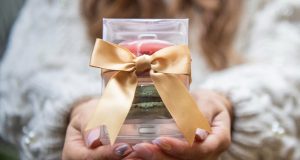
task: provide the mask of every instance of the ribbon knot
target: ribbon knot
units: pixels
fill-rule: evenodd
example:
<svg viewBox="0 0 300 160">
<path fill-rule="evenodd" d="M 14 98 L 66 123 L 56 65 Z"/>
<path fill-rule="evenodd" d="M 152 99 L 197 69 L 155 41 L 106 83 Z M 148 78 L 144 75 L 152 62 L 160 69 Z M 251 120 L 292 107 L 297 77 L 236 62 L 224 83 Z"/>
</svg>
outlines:
<svg viewBox="0 0 300 160">
<path fill-rule="evenodd" d="M 138 82 L 137 75 L 134 73 L 144 71 L 150 69 L 150 76 L 163 102 L 173 118 L 186 140 L 191 144 L 193 143 L 195 136 L 195 132 L 197 128 L 201 128 L 211 132 L 210 126 L 207 120 L 200 111 L 196 103 L 189 93 L 187 89 L 177 75 L 180 74 L 190 76 L 190 58 L 189 51 L 186 45 L 179 45 L 167 47 L 160 50 L 151 55 L 146 55 L 137 57 L 128 50 L 117 45 L 98 39 L 97 38 L 93 51 L 90 65 L 96 67 L 107 70 L 113 70 L 117 71 L 110 79 L 106 85 L 106 86 L 91 118 L 87 123 L 86 130 L 92 129 L 100 126 L 105 125 L 107 129 L 111 144 L 114 143 L 130 109 L 132 104 Z M 135 70 L 136 72 L 131 72 Z"/>
<path fill-rule="evenodd" d="M 151 69 L 151 57 L 148 55 L 143 55 L 136 57 L 135 61 L 135 65 L 136 73 L 138 74 L 140 73 Z"/>
</svg>

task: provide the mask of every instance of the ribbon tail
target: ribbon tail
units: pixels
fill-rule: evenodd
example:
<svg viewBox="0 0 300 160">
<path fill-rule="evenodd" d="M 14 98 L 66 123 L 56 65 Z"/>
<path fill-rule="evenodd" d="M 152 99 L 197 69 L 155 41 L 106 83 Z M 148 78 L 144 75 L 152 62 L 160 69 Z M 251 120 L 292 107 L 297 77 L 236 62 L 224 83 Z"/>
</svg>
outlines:
<svg viewBox="0 0 300 160">
<path fill-rule="evenodd" d="M 201 112 L 193 98 L 187 89 L 184 85 L 178 78 L 176 75 L 163 73 L 155 73 L 151 70 L 151 77 L 157 90 L 168 110 L 177 124 L 177 126 L 184 136 L 190 145 L 193 143 L 195 136 L 196 129 L 199 128 L 203 129 L 211 133 L 211 128 L 208 121 Z"/>
<path fill-rule="evenodd" d="M 135 91 L 137 84 L 137 78 L 134 72 L 128 72 L 120 71 L 112 76 L 107 85 L 90 120 L 89 120 L 85 129 L 85 130 L 89 130 L 104 125 L 108 128 L 107 129 L 109 135 L 110 143 L 114 144 L 118 134 L 127 116 L 133 101 Z"/>
</svg>

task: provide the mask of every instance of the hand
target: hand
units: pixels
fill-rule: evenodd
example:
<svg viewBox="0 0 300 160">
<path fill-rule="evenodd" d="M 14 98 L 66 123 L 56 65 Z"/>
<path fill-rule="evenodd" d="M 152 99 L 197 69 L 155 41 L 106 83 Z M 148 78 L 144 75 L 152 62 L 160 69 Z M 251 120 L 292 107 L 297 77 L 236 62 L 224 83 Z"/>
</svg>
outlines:
<svg viewBox="0 0 300 160">
<path fill-rule="evenodd" d="M 206 90 L 202 90 L 194 94 L 203 114 L 206 116 L 212 126 L 212 131 L 209 135 L 206 131 L 197 128 L 195 141 L 193 145 L 191 146 L 185 141 L 173 138 L 163 137 L 158 138 L 153 141 L 153 144 L 145 143 L 138 144 L 132 147 L 134 151 L 127 157 L 134 158 L 139 158 L 147 160 L 157 160 L 161 159 L 166 160 L 173 160 L 177 159 L 186 160 L 213 160 L 218 158 L 220 154 L 228 148 L 231 142 L 231 120 L 232 110 L 231 105 L 228 100 L 224 97 L 218 94 L 211 91 Z"/>
<path fill-rule="evenodd" d="M 84 132 L 84 128 L 87 122 L 88 118 L 93 111 L 95 106 L 97 105 L 97 100 L 90 100 L 80 104 L 75 107 L 71 113 L 70 122 L 68 126 L 63 150 L 62 159 L 66 160 L 73 159 L 80 159 L 95 160 L 93 159 L 101 160 L 105 159 L 112 160 L 116 160 L 121 159 L 130 153 L 133 149 L 129 145 L 124 143 L 116 144 L 112 146 L 108 145 L 102 145 L 100 141 L 100 128 L 97 128 L 89 132 Z"/>
</svg>

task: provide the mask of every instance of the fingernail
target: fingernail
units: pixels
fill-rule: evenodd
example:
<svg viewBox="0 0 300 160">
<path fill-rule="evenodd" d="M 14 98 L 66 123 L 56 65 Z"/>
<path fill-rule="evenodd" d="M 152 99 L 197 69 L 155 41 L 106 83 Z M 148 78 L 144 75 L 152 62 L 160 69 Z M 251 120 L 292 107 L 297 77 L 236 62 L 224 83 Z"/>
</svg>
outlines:
<svg viewBox="0 0 300 160">
<path fill-rule="evenodd" d="M 88 133 L 86 143 L 88 147 L 93 148 L 97 147 L 101 145 L 100 136 L 100 128 L 97 128 L 92 130 Z"/>
<path fill-rule="evenodd" d="M 115 154 L 121 157 L 125 156 L 126 155 L 127 155 L 132 152 L 132 150 L 130 146 L 126 144 L 122 144 L 124 145 L 121 145 L 115 148 Z"/>
<path fill-rule="evenodd" d="M 143 157 L 145 157 L 149 158 L 153 156 L 153 155 L 152 151 L 148 149 L 142 144 L 137 144 L 132 147 L 134 151 L 135 151 L 139 152 L 143 154 Z"/>
<path fill-rule="evenodd" d="M 158 146 L 166 151 L 172 150 L 171 149 L 171 145 L 167 143 L 167 141 L 161 138 L 156 138 L 156 139 L 152 141 L 152 143 L 158 145 Z"/>
<path fill-rule="evenodd" d="M 208 132 L 202 129 L 198 128 L 196 130 L 196 137 L 197 139 L 202 141 L 206 139 L 208 135 Z"/>
</svg>

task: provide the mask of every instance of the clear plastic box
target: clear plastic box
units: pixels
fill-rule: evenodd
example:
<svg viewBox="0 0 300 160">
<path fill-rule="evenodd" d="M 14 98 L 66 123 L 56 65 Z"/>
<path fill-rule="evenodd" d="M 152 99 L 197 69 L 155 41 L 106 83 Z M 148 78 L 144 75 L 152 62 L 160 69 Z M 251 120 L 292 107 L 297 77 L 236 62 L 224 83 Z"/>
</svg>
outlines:
<svg viewBox="0 0 300 160">
<path fill-rule="evenodd" d="M 188 19 L 103 19 L 103 39 L 121 46 L 127 48 L 137 56 L 145 54 L 151 55 L 160 49 L 173 45 L 188 44 Z M 131 144 L 134 144 L 142 142 L 150 142 L 154 139 L 160 136 L 167 136 L 182 139 L 184 135 L 182 135 L 161 99 L 155 88 L 149 75 L 149 71 L 147 71 L 138 74 L 138 84 L 132 106 L 116 140 L 116 143 L 123 142 Z M 105 127 L 101 127 L 100 141 L 104 144 L 109 144 L 109 138 Z M 105 87 L 105 85 L 115 71 L 109 70 L 102 70 L 102 76 Z M 178 75 L 188 89 L 190 82 L 189 75 Z"/>
</svg>

